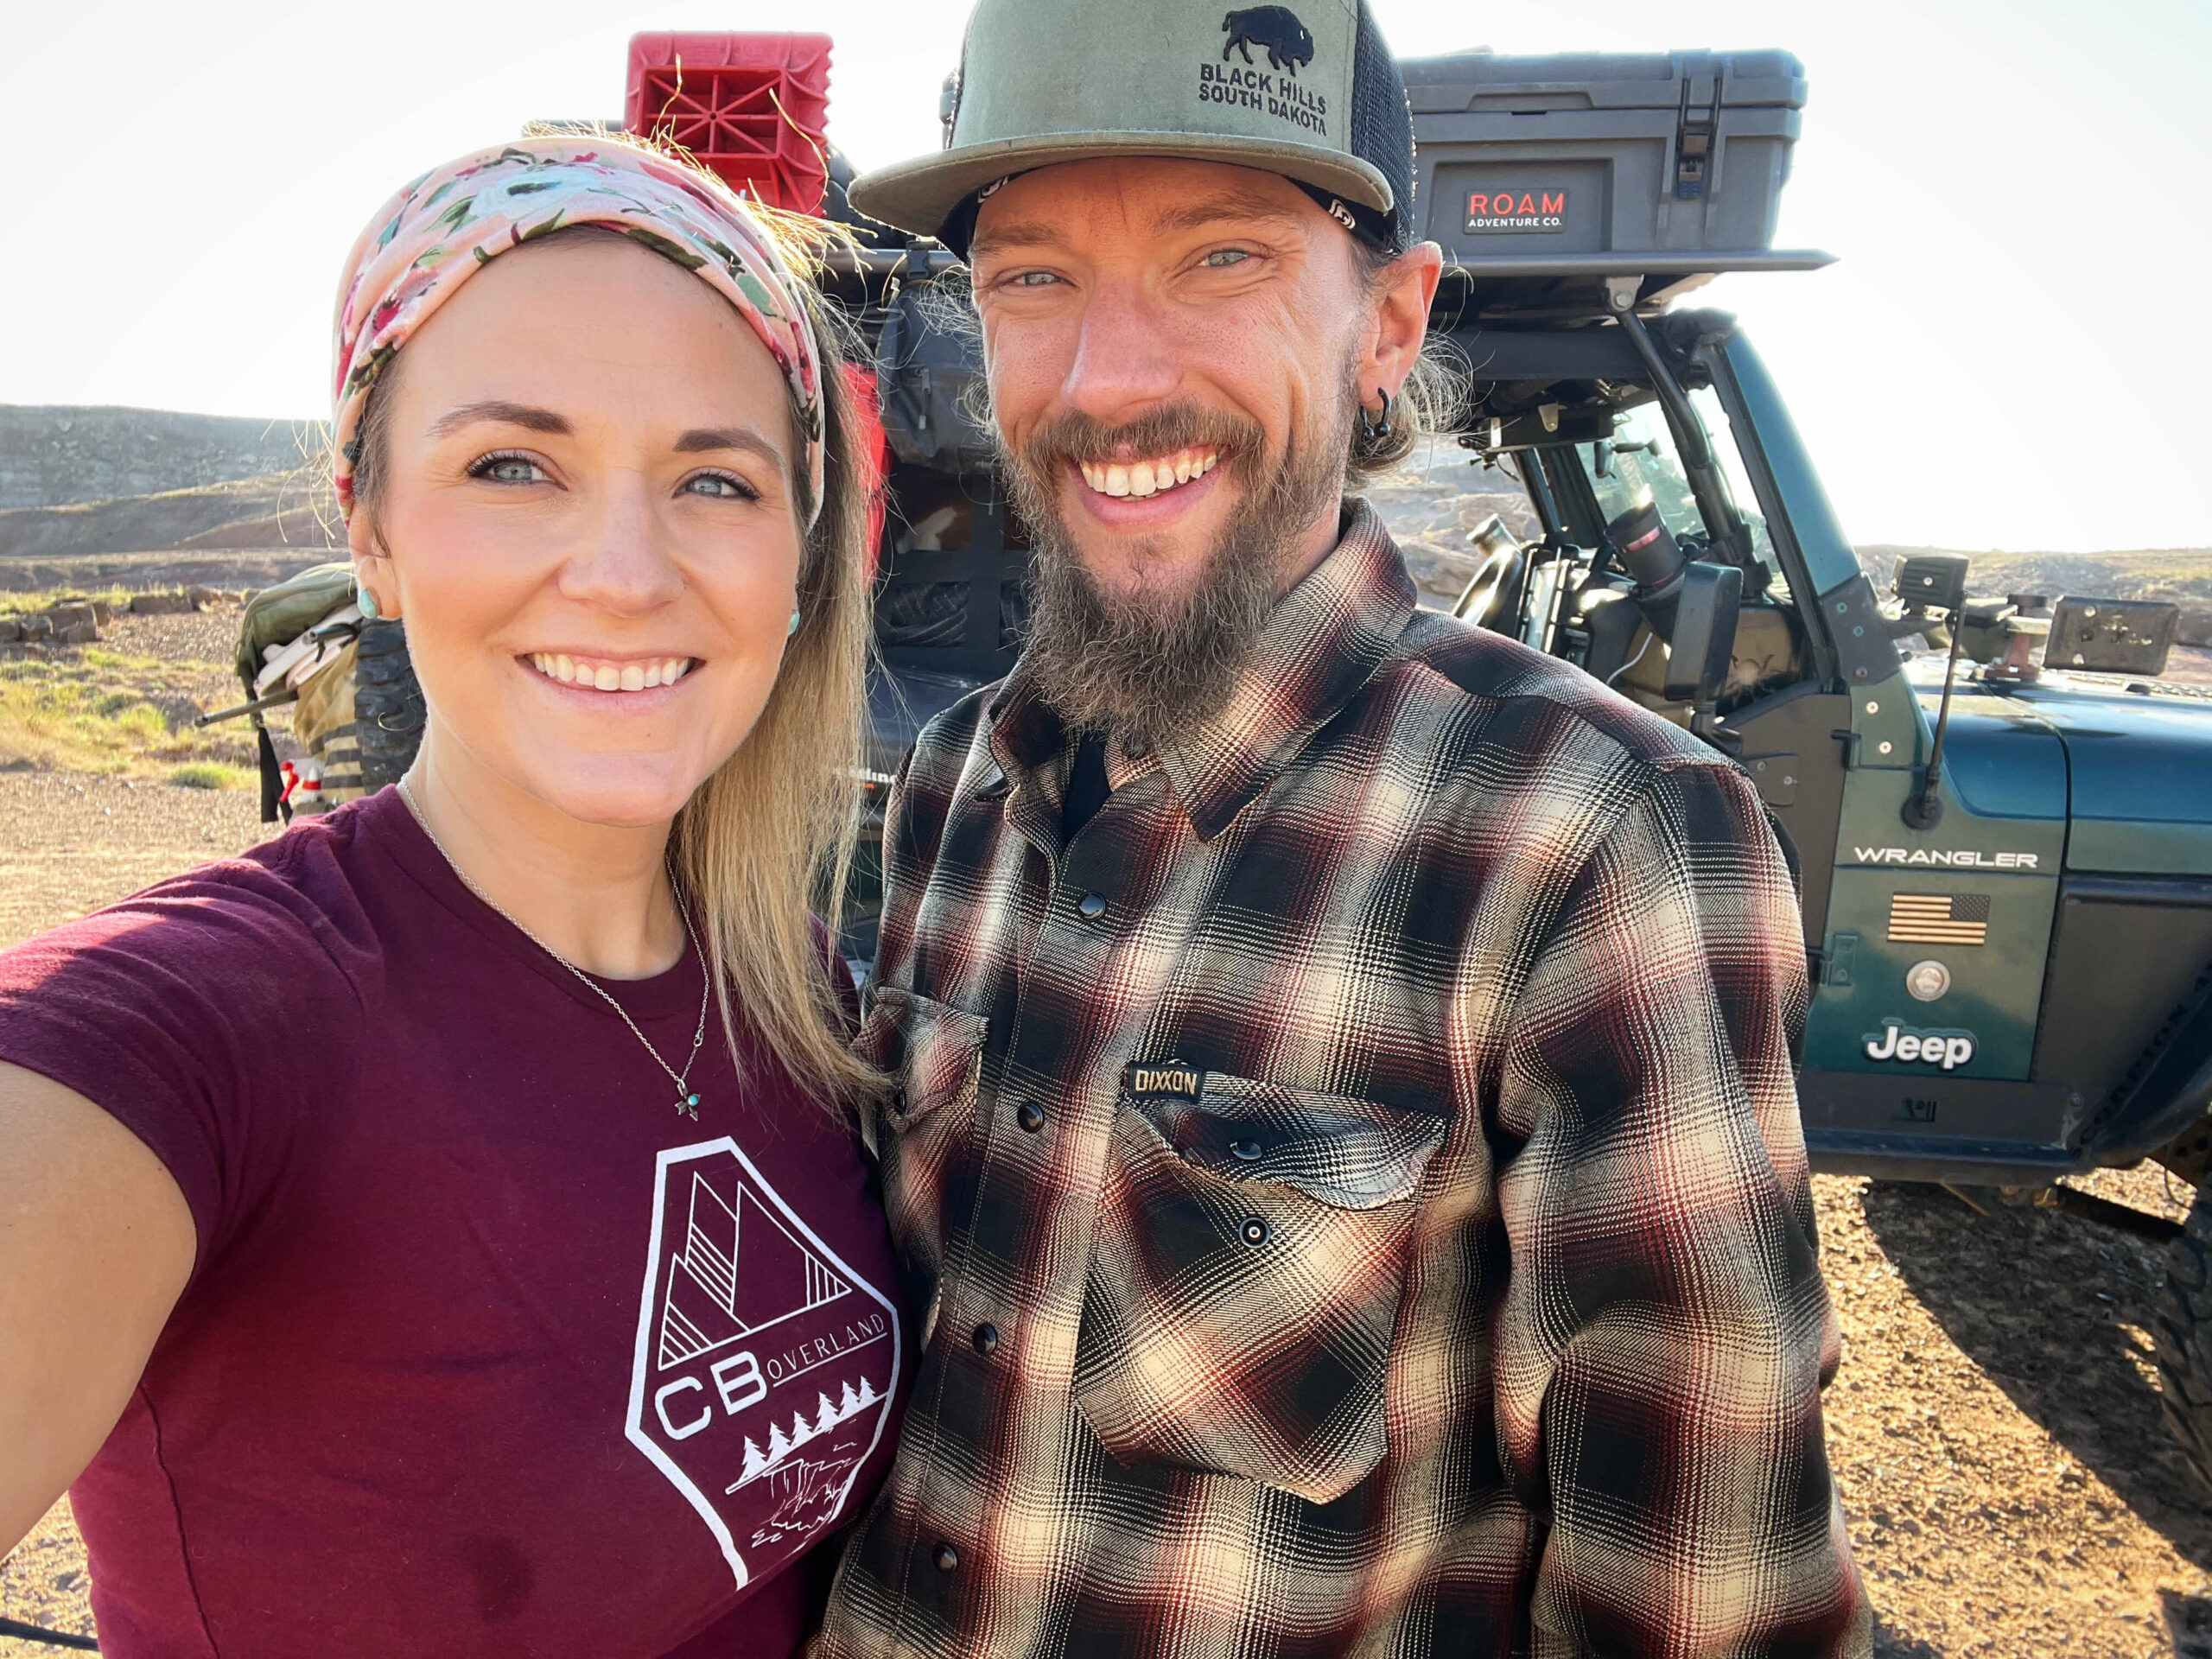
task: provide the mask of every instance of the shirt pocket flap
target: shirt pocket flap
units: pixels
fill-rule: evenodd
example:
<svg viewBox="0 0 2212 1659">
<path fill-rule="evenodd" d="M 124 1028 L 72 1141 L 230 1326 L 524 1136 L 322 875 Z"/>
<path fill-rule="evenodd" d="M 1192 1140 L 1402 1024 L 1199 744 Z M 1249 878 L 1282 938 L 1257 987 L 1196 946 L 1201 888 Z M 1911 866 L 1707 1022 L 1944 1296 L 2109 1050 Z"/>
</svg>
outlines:
<svg viewBox="0 0 2212 1659">
<path fill-rule="evenodd" d="M 893 1092 L 885 1103 L 885 1111 L 893 1126 L 902 1132 L 947 1103 L 975 1099 L 988 1024 L 987 1018 L 893 985 L 871 988 L 869 1011 L 858 1040 L 860 1053 L 895 1081 Z"/>
<path fill-rule="evenodd" d="M 1233 1180 L 1276 1182 L 1338 1209 L 1366 1210 L 1409 1198 L 1419 1186 L 1427 1166 L 1445 1138 L 1446 1123 L 1442 1116 L 1219 1073 L 1205 1073 L 1195 1098 L 1131 1093 L 1128 1104 L 1173 1154 L 1191 1166 Z"/>
</svg>

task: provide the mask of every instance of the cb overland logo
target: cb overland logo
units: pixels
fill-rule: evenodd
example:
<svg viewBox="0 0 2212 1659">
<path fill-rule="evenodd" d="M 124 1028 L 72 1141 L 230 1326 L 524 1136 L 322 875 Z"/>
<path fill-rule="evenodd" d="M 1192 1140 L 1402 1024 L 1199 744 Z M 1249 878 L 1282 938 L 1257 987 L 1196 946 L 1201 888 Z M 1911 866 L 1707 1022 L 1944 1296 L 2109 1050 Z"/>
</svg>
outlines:
<svg viewBox="0 0 2212 1659">
<path fill-rule="evenodd" d="M 1565 188 L 1472 191 L 1469 193 L 1465 229 L 1469 232 L 1563 232 L 1569 194 Z"/>
<path fill-rule="evenodd" d="M 1918 1030 L 1906 1027 L 1892 1017 L 1885 1020 L 1882 1031 L 1865 1037 L 1866 1057 L 1873 1061 L 1936 1065 L 1947 1072 L 1972 1060 L 1977 1049 L 1974 1033 L 1961 1030 Z"/>
<path fill-rule="evenodd" d="M 899 1377 L 900 1330 L 892 1300 L 841 1259 L 785 1201 L 730 1136 L 659 1153 L 651 1237 L 634 1351 L 626 1435 L 685 1497 L 714 1536 L 740 1587 L 787 1561 L 837 1521 L 862 1465 L 883 1435 Z"/>
</svg>

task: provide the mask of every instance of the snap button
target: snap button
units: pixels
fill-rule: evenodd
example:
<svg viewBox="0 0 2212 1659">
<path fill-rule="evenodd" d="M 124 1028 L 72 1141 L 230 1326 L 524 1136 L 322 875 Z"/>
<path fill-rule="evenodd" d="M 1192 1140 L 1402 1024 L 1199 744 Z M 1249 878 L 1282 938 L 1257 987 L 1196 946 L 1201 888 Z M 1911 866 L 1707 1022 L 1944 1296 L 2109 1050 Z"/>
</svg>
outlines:
<svg viewBox="0 0 2212 1659">
<path fill-rule="evenodd" d="M 893 1110 L 902 1113 L 907 1109 L 907 1092 L 902 1088 L 894 1090 L 891 1098 L 891 1103 Z"/>
<path fill-rule="evenodd" d="M 1045 1122 L 1045 1115 L 1041 1108 L 1033 1102 L 1025 1101 L 1017 1108 L 1016 1117 L 1018 1126 L 1025 1132 L 1034 1134 L 1041 1130 Z"/>
<path fill-rule="evenodd" d="M 1241 1224 L 1240 1230 L 1242 1237 L 1248 1245 L 1256 1247 L 1265 1244 L 1269 1237 L 1269 1228 L 1264 1219 L 1257 1217 L 1247 1217 Z"/>
<path fill-rule="evenodd" d="M 1263 1149 L 1258 1141 L 1249 1139 L 1244 1139 L 1230 1142 L 1230 1150 L 1237 1160 L 1249 1162 L 1259 1160 L 1263 1156 Z"/>
<path fill-rule="evenodd" d="M 987 1322 L 977 1325 L 972 1335 L 973 1345 L 978 1353 L 987 1357 L 995 1353 L 1000 1343 L 999 1334 L 993 1325 Z"/>
<path fill-rule="evenodd" d="M 955 1570 L 959 1563 L 957 1551 L 948 1543 L 941 1542 L 936 1546 L 933 1554 L 934 1564 L 940 1572 L 950 1573 Z"/>
<path fill-rule="evenodd" d="M 1095 892 L 1084 896 L 1077 905 L 1078 914 L 1084 919 L 1095 919 L 1103 915 L 1107 907 L 1107 902 L 1103 896 Z"/>
</svg>

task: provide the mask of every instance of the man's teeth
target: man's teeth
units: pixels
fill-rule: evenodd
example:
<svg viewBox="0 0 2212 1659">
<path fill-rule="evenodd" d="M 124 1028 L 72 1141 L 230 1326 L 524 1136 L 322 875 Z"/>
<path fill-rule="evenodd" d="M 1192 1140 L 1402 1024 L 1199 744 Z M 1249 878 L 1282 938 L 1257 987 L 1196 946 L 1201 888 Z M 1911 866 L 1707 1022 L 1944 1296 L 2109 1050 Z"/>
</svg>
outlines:
<svg viewBox="0 0 2212 1659">
<path fill-rule="evenodd" d="M 603 664 L 561 653 L 531 653 L 530 660 L 537 671 L 564 683 L 589 687 L 606 692 L 632 691 L 673 684 L 684 677 L 693 666 L 692 658 L 673 658 L 649 663 Z"/>
<path fill-rule="evenodd" d="M 1131 464 L 1085 461 L 1079 464 L 1086 484 L 1095 491 L 1109 496 L 1145 499 L 1204 475 L 1217 465 L 1219 452 L 1215 448 L 1185 449 L 1170 455 Z"/>
</svg>

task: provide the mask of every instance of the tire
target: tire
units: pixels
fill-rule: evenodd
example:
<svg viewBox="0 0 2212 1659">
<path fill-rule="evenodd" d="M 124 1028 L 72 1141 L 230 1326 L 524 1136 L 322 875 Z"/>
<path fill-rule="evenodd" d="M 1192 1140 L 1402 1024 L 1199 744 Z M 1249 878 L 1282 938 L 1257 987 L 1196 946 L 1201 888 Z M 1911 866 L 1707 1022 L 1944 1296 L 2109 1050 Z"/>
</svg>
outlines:
<svg viewBox="0 0 2212 1659">
<path fill-rule="evenodd" d="M 355 717 L 364 793 L 396 783 L 411 764 L 419 747 L 427 709 L 408 653 L 403 624 L 395 621 L 372 623 L 363 627 L 357 639 Z"/>
<path fill-rule="evenodd" d="M 2199 1186 L 2181 1236 L 2167 1246 L 2167 1268 L 2161 1307 L 2154 1324 L 2155 1357 L 2160 1382 L 2162 1408 L 2168 1427 L 2201 1484 L 2212 1490 L 2212 1181 Z"/>
</svg>

